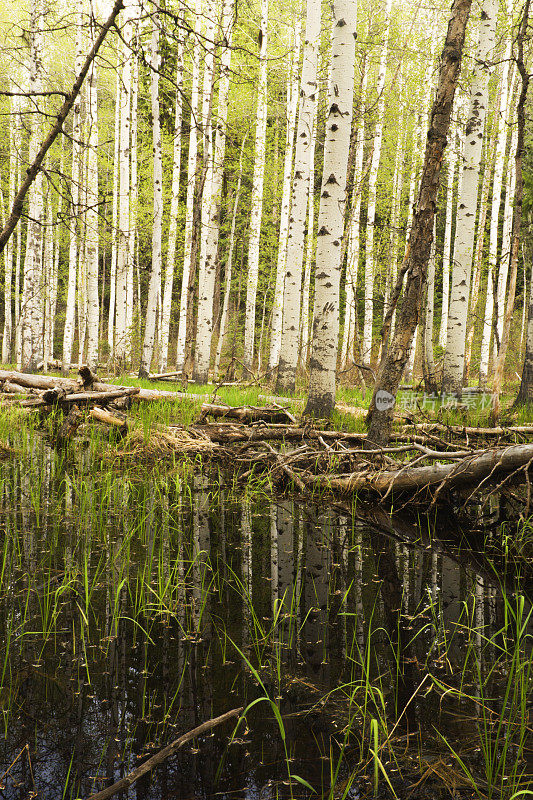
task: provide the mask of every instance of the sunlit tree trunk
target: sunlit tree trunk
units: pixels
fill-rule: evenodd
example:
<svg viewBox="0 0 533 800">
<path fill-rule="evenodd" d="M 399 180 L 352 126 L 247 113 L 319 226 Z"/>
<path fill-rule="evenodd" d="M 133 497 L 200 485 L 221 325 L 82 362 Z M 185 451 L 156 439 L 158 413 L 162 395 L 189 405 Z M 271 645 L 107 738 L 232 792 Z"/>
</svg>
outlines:
<svg viewBox="0 0 533 800">
<path fill-rule="evenodd" d="M 266 131 L 268 100 L 267 93 L 267 47 L 268 25 L 268 0 L 261 0 L 261 18 L 259 34 L 260 49 L 259 56 L 259 74 L 258 83 L 255 140 L 255 156 L 251 198 L 250 223 L 248 249 L 248 270 L 246 300 L 246 311 L 244 337 L 244 365 L 249 370 L 253 367 L 255 331 L 256 301 L 259 271 L 260 241 L 263 199 L 264 177 L 266 157 Z"/>
<path fill-rule="evenodd" d="M 310 379 L 306 413 L 322 417 L 330 417 L 335 403 L 335 379 L 339 332 L 339 303 L 341 242 L 343 234 L 348 156 L 353 108 L 356 21 L 357 9 L 355 0 L 333 0 L 332 7 L 333 24 L 332 35 L 331 82 L 328 93 L 326 132 L 317 240 L 314 313 L 313 320 L 313 351 L 310 363 Z"/>
<path fill-rule="evenodd" d="M 122 64 L 120 88 L 120 94 L 116 101 L 120 104 L 119 166 L 118 207 L 118 222 L 116 235 L 118 240 L 116 274 L 116 295 L 114 354 L 115 359 L 122 368 L 125 364 L 127 352 L 127 335 L 128 273 L 131 256 L 130 251 L 130 158 L 132 65 L 130 46 L 132 42 L 132 29 L 131 8 L 126 6 L 124 14 L 124 24 L 122 30 L 124 45 L 122 52 Z"/>
<path fill-rule="evenodd" d="M 500 104 L 498 112 L 498 123 L 496 137 L 496 147 L 490 218 L 487 288 L 482 337 L 480 359 L 479 378 L 481 386 L 486 386 L 492 333 L 492 325 L 494 306 L 494 296 L 493 277 L 497 268 L 498 242 L 501 196 L 506 145 L 508 130 L 507 121 L 510 102 L 509 82 L 510 62 L 512 43 L 508 37 L 502 68 Z"/>
<path fill-rule="evenodd" d="M 42 264 L 43 173 L 40 171 L 28 193 L 28 218 L 21 314 L 21 367 L 29 372 L 35 368 L 42 345 L 42 331 L 37 330 L 39 308 L 42 298 L 40 279 Z M 30 50 L 29 57 L 29 91 L 34 93 L 42 90 L 43 56 L 42 47 L 43 7 L 41 0 L 32 0 L 29 39 Z M 32 163 L 39 149 L 41 137 L 41 128 L 38 114 L 27 124 L 31 126 L 28 150 L 28 163 Z M 34 96 L 30 101 L 31 109 L 35 111 L 36 101 Z"/>
<path fill-rule="evenodd" d="M 436 227 L 434 223 L 433 239 L 428 266 L 426 288 L 426 296 L 423 332 L 423 367 L 424 383 L 426 392 L 435 393 L 437 392 L 433 346 L 434 306 L 435 274 L 436 270 Z"/>
<path fill-rule="evenodd" d="M 505 313 L 507 290 L 507 283 L 512 243 L 513 204 L 515 192 L 516 174 L 513 156 L 516 151 L 517 135 L 517 130 L 515 127 L 512 132 L 507 169 L 506 186 L 501 251 L 499 263 L 497 290 L 497 320 L 496 324 L 498 336 L 498 342 L 501 344 Z"/>
<path fill-rule="evenodd" d="M 307 366 L 309 355 L 309 340 L 310 336 L 309 323 L 310 290 L 315 241 L 315 195 L 314 188 L 315 178 L 314 153 L 316 137 L 317 110 L 315 106 L 312 135 L 313 147 L 313 152 L 310 158 L 310 172 L 308 202 L 307 229 L 306 248 L 302 295 L 302 301 L 300 327 L 300 359 L 303 366 Z"/>
<path fill-rule="evenodd" d="M 439 345 L 444 349 L 446 344 L 449 302 L 450 276 L 451 246 L 453 215 L 453 205 L 455 170 L 457 161 L 456 138 L 456 123 L 452 125 L 450 137 L 450 146 L 448 154 L 448 167 L 446 193 L 446 211 L 442 261 L 442 305 L 440 326 L 439 333 Z"/>
<path fill-rule="evenodd" d="M 162 229 L 163 223 L 163 170 L 160 117 L 159 98 L 159 72 L 161 61 L 159 50 L 159 17 L 155 9 L 152 15 L 152 27 L 150 61 L 151 71 L 151 101 L 152 123 L 153 165 L 153 203 L 152 226 L 152 267 L 149 281 L 144 338 L 139 374 L 140 378 L 147 377 L 150 371 L 153 355 L 155 336 L 157 305 L 161 284 Z"/>
<path fill-rule="evenodd" d="M 139 266 L 137 254 L 138 184 L 138 107 L 139 85 L 139 57 L 138 53 L 139 41 L 139 21 L 136 17 L 133 22 L 134 27 L 133 44 L 134 50 L 132 56 L 131 105 L 130 145 L 130 193 L 128 243 L 126 319 L 125 357 L 129 363 L 131 356 L 131 351 L 135 306 L 135 296 L 134 285 L 136 272 L 139 279 Z M 137 284 L 137 333 L 140 340 L 141 311 L 140 306 L 140 280 Z M 141 9 L 137 7 L 134 12 L 137 16 Z"/>
<path fill-rule="evenodd" d="M 362 74 L 356 136 L 354 167 L 354 175 L 351 214 L 348 223 L 348 229 L 346 279 L 346 300 L 342 343 L 341 348 L 341 365 L 345 365 L 351 358 L 355 321 L 355 308 L 360 249 L 360 228 L 361 198 L 363 179 L 363 163 L 365 139 L 365 133 L 366 93 L 368 77 L 368 70 L 366 60 L 362 60 Z"/>
<path fill-rule="evenodd" d="M 99 343 L 99 257 L 100 253 L 99 244 L 99 211 L 98 150 L 99 143 L 98 126 L 98 82 L 95 62 L 93 62 L 88 75 L 87 90 L 88 119 L 87 184 L 86 237 L 87 271 L 87 362 L 90 367 L 96 369 L 98 363 Z M 90 40 L 93 45 L 95 36 L 94 25 L 91 24 Z"/>
<path fill-rule="evenodd" d="M 120 120 L 121 100 L 121 86 L 119 69 L 117 69 L 115 88 L 115 109 L 114 142 L 113 181 L 112 210 L 111 241 L 110 276 L 108 320 L 108 331 L 107 338 L 110 355 L 113 355 L 114 347 L 114 329 L 115 323 L 116 287 L 118 244 L 117 236 L 118 218 L 119 177 Z"/>
<path fill-rule="evenodd" d="M 195 355 L 195 369 L 194 378 L 199 383 L 207 383 L 208 381 L 214 323 L 213 308 L 216 278 L 220 207 L 222 196 L 230 79 L 232 28 L 233 30 L 233 0 L 224 0 L 220 34 L 223 47 L 220 62 L 221 79 L 219 86 L 216 125 L 210 193 L 206 200 L 207 213 L 205 246 L 201 259 L 201 269 L 199 277 L 198 312 L 198 320 Z"/>
<path fill-rule="evenodd" d="M 498 9 L 498 0 L 484 0 L 481 15 L 477 52 L 470 94 L 470 107 L 466 124 L 463 157 L 464 168 L 461 190 L 458 201 L 454 250 L 454 259 L 443 376 L 443 392 L 460 395 L 462 391 L 466 332 L 477 207 L 479 175 L 488 99 L 488 88 Z"/>
<path fill-rule="evenodd" d="M 272 313 L 270 348 L 268 366 L 271 371 L 278 363 L 281 344 L 282 329 L 283 299 L 286 265 L 289 222 L 291 207 L 293 154 L 298 102 L 300 49 L 301 45 L 301 18 L 295 23 L 295 33 L 291 58 L 291 67 L 287 82 L 287 130 L 284 160 L 280 222 L 278 240 L 277 266 Z"/>
<path fill-rule="evenodd" d="M 7 364 L 11 359 L 13 336 L 13 312 L 12 282 L 14 262 L 14 253 L 13 240 L 10 238 L 4 250 L 4 325 L 2 341 L 2 362 Z M 8 187 L 7 208 L 11 208 L 15 193 L 15 180 L 17 173 L 17 165 L 18 157 L 17 153 L 18 119 L 18 113 L 19 99 L 14 97 L 11 105 L 12 113 L 10 119 L 9 136 Z"/>
<path fill-rule="evenodd" d="M 392 0 L 386 0 L 385 11 L 384 36 L 380 58 L 380 62 L 377 80 L 377 92 L 378 96 L 376 125 L 374 134 L 372 156 L 369 174 L 367 216 L 365 250 L 365 296 L 362 347 L 362 359 L 364 364 L 370 365 L 372 353 L 372 330 L 374 305 L 373 301 L 374 293 L 374 230 L 376 213 L 377 191 L 377 180 L 382 147 L 385 100 L 384 90 L 387 64 L 390 15 Z"/>
<path fill-rule="evenodd" d="M 195 16 L 194 29 L 194 41 L 192 53 L 192 75 L 190 128 L 187 173 L 187 187 L 185 221 L 183 267 L 179 309 L 179 320 L 177 341 L 176 364 L 177 369 L 182 369 L 185 361 L 185 349 L 187 337 L 187 317 L 189 293 L 189 279 L 192 267 L 193 221 L 196 183 L 198 164 L 198 129 L 197 124 L 200 105 L 200 60 L 202 48 L 201 31 L 201 0 L 195 0 L 194 12 Z"/>
<path fill-rule="evenodd" d="M 246 140 L 246 135 L 242 143 L 239 164 L 239 171 L 234 200 L 229 240 L 228 245 L 228 253 L 225 270 L 225 287 L 222 312 L 221 317 L 219 337 L 216 350 L 214 369 L 215 376 L 219 376 L 221 356 L 228 325 L 228 318 L 231 290 L 232 270 L 234 249 L 235 245 L 235 234 L 237 214 L 241 191 L 243 164 L 244 147 Z"/>
<path fill-rule="evenodd" d="M 298 357 L 301 304 L 302 270 L 304 254 L 305 230 L 310 184 L 311 161 L 314 157 L 313 133 L 318 91 L 317 79 L 318 51 L 321 18 L 319 0 L 307 0 L 306 19 L 297 131 L 287 244 L 286 265 L 284 282 L 281 342 L 276 387 L 277 392 L 294 392 Z M 352 93 L 353 91 L 353 70 L 352 72 Z"/>
<path fill-rule="evenodd" d="M 169 334 L 176 255 L 180 190 L 181 146 L 182 140 L 181 133 L 183 110 L 182 90 L 183 84 L 183 64 L 184 36 L 180 33 L 176 48 L 176 72 L 175 79 L 176 85 L 173 146 L 173 157 L 171 199 L 169 215 L 169 227 L 165 276 L 162 305 L 162 320 L 160 330 L 160 371 L 163 372 L 167 369 L 169 340 Z M 183 16 L 181 8 L 178 12 L 178 21 L 182 21 Z"/>
</svg>

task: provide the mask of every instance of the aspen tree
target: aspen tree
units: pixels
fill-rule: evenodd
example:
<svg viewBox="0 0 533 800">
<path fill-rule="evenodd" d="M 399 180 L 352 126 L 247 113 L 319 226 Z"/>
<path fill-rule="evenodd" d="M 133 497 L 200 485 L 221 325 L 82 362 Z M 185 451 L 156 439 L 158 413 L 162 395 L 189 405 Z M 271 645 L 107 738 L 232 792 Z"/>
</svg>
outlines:
<svg viewBox="0 0 533 800">
<path fill-rule="evenodd" d="M 152 361 L 155 337 L 157 305 L 161 284 L 162 231 L 163 221 L 163 172 L 159 96 L 159 73 L 161 62 L 159 50 L 159 16 L 155 8 L 152 13 L 152 26 L 150 60 L 153 160 L 153 203 L 152 226 L 152 267 L 149 281 L 144 338 L 139 374 L 140 378 L 147 377 L 150 371 Z"/>
<path fill-rule="evenodd" d="M 465 140 L 463 156 L 463 174 L 461 190 L 458 201 L 452 275 L 452 284 L 448 317 L 448 325 L 443 377 L 443 392 L 460 395 L 462 391 L 467 320 L 478 195 L 479 174 L 488 98 L 488 88 L 498 9 L 498 0 L 484 0 L 481 12 L 476 59 L 470 93 L 470 106 L 465 131 Z"/>
<path fill-rule="evenodd" d="M 368 77 L 367 59 L 363 57 L 358 119 L 357 124 L 354 165 L 354 176 L 351 213 L 348 223 L 346 282 L 346 298 L 343 333 L 343 338 L 341 348 L 341 364 L 346 365 L 353 338 L 355 322 L 355 302 L 359 263 L 360 245 L 360 227 L 361 199 L 363 176 L 363 165 L 365 134 L 366 93 Z"/>
<path fill-rule="evenodd" d="M 130 257 L 130 152 L 132 61 L 131 49 L 132 39 L 132 9 L 130 3 L 125 6 L 122 34 L 123 43 L 120 94 L 118 101 L 120 105 L 119 167 L 118 208 L 118 216 L 117 235 L 118 243 L 116 273 L 114 357 L 122 367 L 126 362 L 128 326 L 127 328 L 128 278 Z"/>
<path fill-rule="evenodd" d="M 228 254 L 225 269 L 225 286 L 222 313 L 221 317 L 219 337 L 216 350 L 214 369 L 215 376 L 219 376 L 220 372 L 220 363 L 227 327 L 231 288 L 233 258 L 235 241 L 235 234 L 237 214 L 240 197 L 242 181 L 243 163 L 244 148 L 247 138 L 246 134 L 242 141 L 239 163 L 239 171 L 235 193 L 228 246 Z"/>
<path fill-rule="evenodd" d="M 496 325 L 499 343 L 501 344 L 505 313 L 507 283 L 512 243 L 513 202 L 515 194 L 516 171 L 513 157 L 516 151 L 518 132 L 515 126 L 511 136 L 507 172 L 503 223 L 501 253 L 499 261 L 499 266 L 497 288 L 497 314 Z"/>
<path fill-rule="evenodd" d="M 10 239 L 4 251 L 4 324 L 2 342 L 2 362 L 7 364 L 11 359 L 13 338 L 12 287 L 13 269 L 15 265 L 13 243 Z M 12 113 L 10 117 L 9 137 L 8 180 L 8 208 L 12 205 L 15 189 L 15 180 L 17 173 L 17 164 L 18 160 L 17 151 L 18 116 L 19 98 L 15 96 L 11 105 Z"/>
<path fill-rule="evenodd" d="M 506 353 L 509 341 L 511 322 L 514 306 L 516 283 L 518 267 L 524 186 L 522 167 L 526 122 L 526 116 L 525 111 L 530 80 L 530 74 L 524 62 L 524 41 L 527 35 L 529 16 L 530 0 L 525 0 L 518 32 L 516 39 L 517 47 L 516 66 L 521 78 L 521 88 L 517 106 L 517 122 L 516 145 L 514 153 L 515 161 L 514 167 L 516 184 L 512 228 L 512 241 L 510 259 L 509 291 L 502 330 L 502 337 L 496 361 L 493 386 L 491 418 L 494 425 L 498 423 L 500 410 L 500 393 L 503 380 L 503 376 Z"/>
<path fill-rule="evenodd" d="M 139 271 L 138 261 L 136 257 L 138 205 L 138 107 L 139 85 L 139 22 L 140 6 L 134 4 L 133 11 L 134 15 L 133 26 L 133 51 L 131 55 L 131 89 L 130 146 L 129 150 L 130 160 L 130 185 L 127 263 L 126 298 L 126 332 L 124 357 L 126 361 L 130 361 L 133 330 L 133 320 L 135 308 L 134 289 L 135 268 L 137 267 L 138 286 L 137 299 L 137 320 L 139 327 L 141 322 Z M 140 339 L 140 329 L 138 333 Z"/>
<path fill-rule="evenodd" d="M 331 415 L 335 401 L 335 379 L 339 332 L 339 295 L 341 266 L 340 259 L 343 231 L 348 157 L 353 106 L 357 4 L 354 0 L 332 0 L 333 25 L 332 29 L 331 80 L 328 95 L 323 171 L 317 237 L 314 314 L 313 321 L 313 352 L 310 364 L 310 379 L 306 412 L 314 416 L 327 417 Z"/>
<path fill-rule="evenodd" d="M 36 329 L 38 317 L 38 306 L 43 298 L 40 283 L 40 274 L 42 266 L 42 254 L 43 174 L 40 170 L 28 193 L 28 218 L 21 311 L 21 361 L 17 366 L 29 371 L 34 369 L 38 360 L 39 350 L 42 346 L 42 332 Z M 29 37 L 30 50 L 29 55 L 29 92 L 35 94 L 42 90 L 43 57 L 42 48 L 43 7 L 42 0 L 32 0 Z M 39 149 L 41 129 L 38 121 L 32 119 L 30 123 L 30 135 L 28 149 L 28 162 L 32 163 Z M 31 104 L 36 102 L 32 97 Z"/>
<path fill-rule="evenodd" d="M 448 157 L 448 164 L 446 194 L 446 211 L 442 258 L 442 300 L 441 317 L 439 333 L 439 345 L 444 349 L 446 344 L 449 302 L 450 276 L 451 246 L 453 215 L 454 180 L 457 160 L 456 137 L 456 129 L 457 123 L 455 119 L 452 125 L 450 139 L 450 147 Z"/>
<path fill-rule="evenodd" d="M 384 90 L 387 65 L 390 23 L 390 16 L 392 0 L 385 0 L 385 11 L 384 36 L 381 52 L 377 83 L 377 92 L 378 96 L 376 125 L 374 133 L 372 155 L 369 173 L 367 214 L 365 252 L 365 296 L 362 347 L 362 360 L 365 365 L 370 365 L 372 346 L 372 330 L 374 303 L 374 230 L 376 214 L 377 190 L 377 180 L 382 147 L 385 100 Z"/>
<path fill-rule="evenodd" d="M 297 132 L 290 209 L 282 309 L 282 330 L 276 388 L 277 392 L 294 393 L 298 353 L 301 307 L 302 268 L 303 264 L 306 220 L 310 187 L 311 162 L 314 157 L 313 133 L 318 91 L 317 81 L 318 51 L 321 18 L 319 0 L 307 0 L 302 73 L 300 85 Z"/>
<path fill-rule="evenodd" d="M 259 73 L 257 99 L 255 142 L 255 156 L 251 198 L 250 225 L 248 247 L 248 270 L 246 296 L 246 311 L 244 335 L 244 364 L 247 370 L 252 369 L 254 354 L 256 300 L 259 272 L 260 241 L 263 198 L 264 178 L 266 155 L 266 131 L 268 100 L 267 93 L 267 49 L 269 0 L 261 0 L 261 18 L 259 34 Z"/>
<path fill-rule="evenodd" d="M 198 310 L 198 322 L 195 355 L 195 380 L 200 383 L 208 383 L 213 329 L 214 325 L 213 312 L 218 245 L 219 241 L 219 215 L 223 183 L 231 60 L 231 46 L 233 23 L 233 0 L 224 0 L 220 34 L 223 49 L 220 59 L 221 80 L 219 86 L 212 173 L 209 193 L 206 197 L 206 214 L 204 251 L 201 255 L 201 269 L 199 277 Z"/>
<path fill-rule="evenodd" d="M 315 238 L 315 199 L 314 186 L 315 180 L 314 151 L 316 139 L 317 110 L 315 106 L 312 132 L 313 152 L 310 157 L 310 170 L 308 204 L 306 249 L 302 295 L 302 302 L 300 326 L 300 344 L 299 348 L 301 364 L 306 367 L 309 355 L 309 314 L 311 274 L 313 261 Z"/>
<path fill-rule="evenodd" d="M 96 66 L 94 60 L 90 68 L 87 81 L 88 125 L 89 127 L 87 145 L 87 207 L 85 216 L 86 226 L 87 280 L 87 362 L 90 368 L 96 369 L 98 363 L 99 329 L 99 296 L 98 292 L 99 278 L 99 235 L 98 224 L 99 220 L 98 205 L 99 193 L 98 170 L 98 147 L 99 143 L 98 126 L 98 84 Z M 94 45 L 95 33 L 92 0 L 91 1 L 90 44 Z"/>
<path fill-rule="evenodd" d="M 277 265 L 272 314 L 270 347 L 268 367 L 271 371 L 278 363 L 281 345 L 284 285 L 285 280 L 287 249 L 291 206 L 293 157 L 298 101 L 300 48 L 301 50 L 301 18 L 295 24 L 295 37 L 291 53 L 291 67 L 287 82 L 287 130 L 283 172 L 282 193 L 278 242 Z"/>
<path fill-rule="evenodd" d="M 187 184 L 182 281 L 180 294 L 178 334 L 177 339 L 176 366 L 178 370 L 183 368 L 185 360 L 185 350 L 187 335 L 187 319 L 189 287 L 189 279 L 192 267 L 193 221 L 196 181 L 198 164 L 198 119 L 200 104 L 200 67 L 201 45 L 201 0 L 195 0 L 194 11 L 194 40 L 192 52 L 192 76 L 190 125 L 187 176 Z"/>
<path fill-rule="evenodd" d="M 176 68 L 175 81 L 176 85 L 173 148 L 173 155 L 171 197 L 169 216 L 169 227 L 164 287 L 162 305 L 162 315 L 159 346 L 160 350 L 160 371 L 164 372 L 167 368 L 168 356 L 170 320 L 176 255 L 180 190 L 181 148 L 182 139 L 181 134 L 183 111 L 182 89 L 183 85 L 183 74 L 184 36 L 180 33 L 176 48 Z M 180 6 L 178 10 L 178 25 L 182 20 L 183 12 Z"/>
<path fill-rule="evenodd" d="M 481 345 L 479 375 L 480 385 L 485 387 L 487 379 L 490 349 L 492 334 L 492 322 L 494 306 L 494 293 L 493 284 L 497 263 L 499 230 L 500 208 L 506 145 L 508 129 L 507 122 L 512 92 L 509 88 L 510 59 L 512 50 L 512 41 L 508 36 L 502 68 L 500 105 L 498 111 L 498 122 L 496 136 L 496 146 L 490 218 L 487 287 Z"/>
<path fill-rule="evenodd" d="M 428 265 L 426 288 L 426 296 L 423 331 L 423 370 L 425 391 L 432 393 L 436 393 L 437 389 L 436 384 L 435 365 L 433 351 L 434 300 L 435 279 L 436 265 L 436 224 L 434 224 L 433 239 Z"/>
<path fill-rule="evenodd" d="M 379 368 L 368 417 L 368 442 L 380 446 L 386 445 L 389 438 L 396 395 L 418 322 L 421 298 L 426 280 L 426 274 L 433 236 L 434 219 L 443 153 L 447 140 L 454 97 L 460 71 L 466 28 L 471 6 L 471 0 L 454 0 L 440 64 L 438 84 L 430 119 L 423 167 L 417 203 L 411 230 L 409 252 L 407 257 L 405 289 L 393 337 Z"/>
<path fill-rule="evenodd" d="M 116 276 L 118 249 L 117 231 L 118 219 L 119 175 L 120 118 L 121 94 L 121 87 L 120 74 L 117 66 L 116 74 L 115 91 L 114 149 L 113 156 L 113 180 L 111 240 L 110 278 L 107 339 L 110 354 L 113 354 L 116 296 Z"/>
</svg>

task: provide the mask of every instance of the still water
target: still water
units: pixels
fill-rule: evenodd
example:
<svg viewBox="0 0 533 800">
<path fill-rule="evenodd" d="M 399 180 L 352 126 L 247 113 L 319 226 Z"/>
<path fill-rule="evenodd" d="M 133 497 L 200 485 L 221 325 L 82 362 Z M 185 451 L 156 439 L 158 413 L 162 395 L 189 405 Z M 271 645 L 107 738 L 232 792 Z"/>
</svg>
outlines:
<svg viewBox="0 0 533 800">
<path fill-rule="evenodd" d="M 487 758 L 482 746 L 487 714 L 492 727 L 499 712 L 509 670 L 500 653 L 512 649 L 514 596 L 504 602 L 498 574 L 485 565 L 476 569 L 465 555 L 449 555 L 440 544 L 389 538 L 349 509 L 270 498 L 256 491 L 228 490 L 222 477 L 194 474 L 129 476 L 76 463 L 34 440 L 23 458 L 0 463 L 0 707 L 3 726 L 0 747 L 1 796 L 8 798 L 85 798 L 123 776 L 182 733 L 232 708 L 254 704 L 236 731 L 234 721 L 187 745 L 128 791 L 137 798 L 263 798 L 312 796 L 337 797 L 373 796 L 378 776 L 377 796 L 444 797 L 473 793 L 449 747 L 461 753 L 481 786 L 486 786 Z M 507 760 L 526 765 L 530 737 L 527 719 Z M 514 736 L 513 720 L 506 710 L 506 735 Z"/>
</svg>

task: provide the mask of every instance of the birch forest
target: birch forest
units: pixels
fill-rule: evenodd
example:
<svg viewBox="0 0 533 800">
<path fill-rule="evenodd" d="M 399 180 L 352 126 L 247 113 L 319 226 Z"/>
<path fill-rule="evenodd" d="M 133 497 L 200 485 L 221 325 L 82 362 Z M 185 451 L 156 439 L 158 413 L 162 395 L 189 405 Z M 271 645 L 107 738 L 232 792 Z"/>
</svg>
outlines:
<svg viewBox="0 0 533 800">
<path fill-rule="evenodd" d="M 480 0 L 474 3 L 445 2 L 320 0 L 252 0 L 243 6 L 232 0 L 123 1 L 113 8 L 102 0 L 79 0 L 74 9 L 58 0 L 21 0 L 2 8 L 0 63 L 1 361 L 23 371 L 61 369 L 64 375 L 81 365 L 144 377 L 172 372 L 196 383 L 265 379 L 278 395 L 306 394 L 309 414 L 330 416 L 339 384 L 395 394 L 401 382 L 459 398 L 465 385 L 490 390 L 495 411 L 504 386 L 515 383 L 525 401 L 533 390 L 533 303 L 530 163 L 527 92 L 530 49 L 524 0 Z M 445 87 L 446 49 L 457 14 L 465 17 L 455 73 Z M 425 204 L 431 207 L 422 238 L 415 235 Z M 448 109 L 435 128 L 444 90 Z M 435 136 L 443 143 L 439 153 L 429 153 Z M 62 122 L 56 121 L 69 97 L 72 103 Z M 395 357 L 395 378 L 386 371 Z"/>
</svg>

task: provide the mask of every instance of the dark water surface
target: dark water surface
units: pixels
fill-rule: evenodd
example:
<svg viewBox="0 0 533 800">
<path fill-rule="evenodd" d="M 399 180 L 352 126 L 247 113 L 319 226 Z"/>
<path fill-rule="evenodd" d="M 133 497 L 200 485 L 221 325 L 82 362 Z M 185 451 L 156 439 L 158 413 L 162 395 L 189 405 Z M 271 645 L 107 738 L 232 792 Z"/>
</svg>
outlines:
<svg viewBox="0 0 533 800">
<path fill-rule="evenodd" d="M 91 474 L 34 440 L 24 458 L 0 464 L 0 706 L 3 731 L 0 752 L 1 797 L 83 798 L 121 777 L 174 738 L 215 716 L 258 700 L 234 735 L 234 721 L 189 744 L 128 792 L 137 798 L 267 798 L 311 795 L 295 775 L 311 785 L 319 797 L 372 796 L 375 766 L 381 778 L 377 796 L 393 796 L 373 755 L 376 751 L 397 796 L 426 797 L 473 796 L 463 773 L 440 734 L 462 752 L 474 774 L 486 781 L 486 759 L 481 744 L 488 709 L 497 714 L 508 673 L 504 667 L 492 669 L 509 643 L 509 604 L 503 601 L 498 577 L 445 554 L 440 547 L 397 542 L 328 504 L 304 505 L 285 498 L 275 502 L 259 492 L 230 492 L 211 476 L 157 478 L 149 468 L 141 481 L 110 471 Z M 508 763 L 525 755 L 519 748 L 510 751 Z"/>
</svg>

